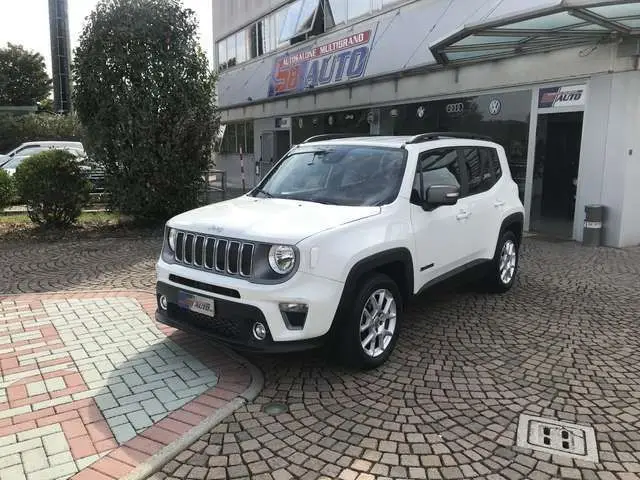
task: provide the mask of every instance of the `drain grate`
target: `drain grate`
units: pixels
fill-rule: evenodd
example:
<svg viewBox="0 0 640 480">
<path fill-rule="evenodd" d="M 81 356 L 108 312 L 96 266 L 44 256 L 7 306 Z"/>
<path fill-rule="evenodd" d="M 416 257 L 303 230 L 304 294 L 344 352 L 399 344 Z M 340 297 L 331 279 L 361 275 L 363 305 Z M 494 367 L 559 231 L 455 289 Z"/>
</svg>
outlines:
<svg viewBox="0 0 640 480">
<path fill-rule="evenodd" d="M 532 416 L 524 414 L 520 416 L 517 434 L 517 443 L 519 447 L 527 448 L 557 455 L 562 455 L 598 463 L 598 456 L 595 432 L 592 427 L 578 425 L 546 418 Z"/>
<path fill-rule="evenodd" d="M 270 415 L 277 415 L 288 412 L 288 407 L 286 404 L 278 402 L 273 402 L 266 404 L 263 408 L 264 412 Z"/>
</svg>

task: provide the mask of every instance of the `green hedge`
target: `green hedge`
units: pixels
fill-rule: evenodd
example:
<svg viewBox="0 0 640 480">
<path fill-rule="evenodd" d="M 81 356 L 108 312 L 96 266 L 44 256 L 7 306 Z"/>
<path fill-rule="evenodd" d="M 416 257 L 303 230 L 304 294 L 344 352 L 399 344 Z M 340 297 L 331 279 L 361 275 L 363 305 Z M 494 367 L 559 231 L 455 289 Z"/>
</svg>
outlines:
<svg viewBox="0 0 640 480">
<path fill-rule="evenodd" d="M 57 115 L 45 113 L 38 114 L 14 115 L 0 114 L 0 153 L 6 153 L 21 144 L 28 141 L 59 140 L 82 141 L 82 128 L 76 116 L 74 115 Z"/>
<path fill-rule="evenodd" d="M 26 203 L 30 219 L 35 223 L 46 226 L 65 227 L 75 223 L 80 215 L 83 206 L 88 203 L 91 187 L 74 156 L 63 150 L 49 150 L 29 157 L 17 167 L 14 177 L 19 197 Z"/>
</svg>

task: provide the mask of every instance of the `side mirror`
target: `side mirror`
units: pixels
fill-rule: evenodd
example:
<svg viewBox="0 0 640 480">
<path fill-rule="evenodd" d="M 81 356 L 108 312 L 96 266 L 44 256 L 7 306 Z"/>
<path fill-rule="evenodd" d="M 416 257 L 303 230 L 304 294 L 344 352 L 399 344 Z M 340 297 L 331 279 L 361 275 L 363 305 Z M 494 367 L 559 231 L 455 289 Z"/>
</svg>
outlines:
<svg viewBox="0 0 640 480">
<path fill-rule="evenodd" d="M 427 189 L 426 195 L 425 208 L 430 209 L 445 205 L 455 205 L 459 199 L 460 193 L 460 189 L 458 186 L 450 185 L 433 185 Z"/>
</svg>

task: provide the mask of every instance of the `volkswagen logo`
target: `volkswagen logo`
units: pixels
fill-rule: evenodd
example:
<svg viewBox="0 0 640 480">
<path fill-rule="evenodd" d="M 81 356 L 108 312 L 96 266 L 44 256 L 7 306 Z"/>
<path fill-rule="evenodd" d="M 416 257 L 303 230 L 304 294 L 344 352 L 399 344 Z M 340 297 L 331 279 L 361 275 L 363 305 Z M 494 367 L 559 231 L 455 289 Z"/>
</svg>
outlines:
<svg viewBox="0 0 640 480">
<path fill-rule="evenodd" d="M 490 114 L 492 115 L 496 115 L 500 113 L 501 109 L 501 101 L 498 99 L 492 99 L 489 104 L 488 109 Z"/>
<path fill-rule="evenodd" d="M 464 104 L 461 102 L 457 102 L 459 103 L 455 103 L 447 104 L 445 108 L 446 112 L 446 113 L 451 114 L 463 113 L 464 109 Z"/>
<path fill-rule="evenodd" d="M 425 114 L 425 107 L 423 106 L 419 106 L 417 110 L 417 114 L 418 118 L 423 118 Z"/>
</svg>

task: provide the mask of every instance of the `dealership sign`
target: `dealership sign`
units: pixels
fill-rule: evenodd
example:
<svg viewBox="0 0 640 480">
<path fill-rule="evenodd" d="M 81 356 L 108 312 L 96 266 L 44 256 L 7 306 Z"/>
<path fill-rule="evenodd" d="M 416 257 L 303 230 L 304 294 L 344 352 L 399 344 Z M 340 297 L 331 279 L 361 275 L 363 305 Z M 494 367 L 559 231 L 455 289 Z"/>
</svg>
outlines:
<svg viewBox="0 0 640 480">
<path fill-rule="evenodd" d="M 574 107 L 585 106 L 586 89 L 586 85 L 575 85 L 571 86 L 561 86 L 546 88 L 540 88 L 539 95 L 538 107 L 542 109 L 547 108 Z"/>
<path fill-rule="evenodd" d="M 299 92 L 312 88 L 336 84 L 344 81 L 358 79 L 364 76 L 371 48 L 372 30 L 366 30 L 328 43 L 291 52 L 276 57 L 269 84 L 268 97 Z"/>
</svg>

